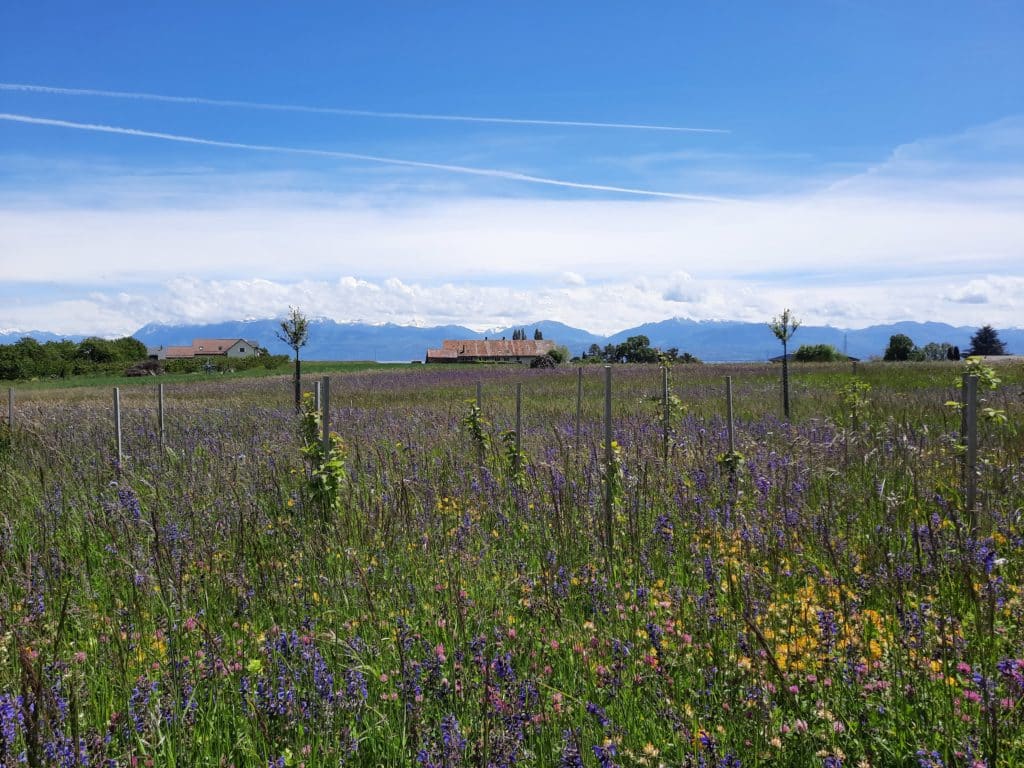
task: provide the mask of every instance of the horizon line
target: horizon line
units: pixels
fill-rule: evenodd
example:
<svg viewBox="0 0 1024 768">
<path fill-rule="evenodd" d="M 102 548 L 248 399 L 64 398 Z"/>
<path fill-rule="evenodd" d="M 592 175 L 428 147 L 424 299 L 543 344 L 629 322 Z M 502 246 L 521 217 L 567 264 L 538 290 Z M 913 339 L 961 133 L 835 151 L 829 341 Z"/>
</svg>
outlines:
<svg viewBox="0 0 1024 768">
<path fill-rule="evenodd" d="M 337 325 L 363 325 L 373 327 L 391 325 L 401 328 L 413 328 L 427 330 L 452 326 L 460 326 L 473 333 L 481 335 L 512 329 L 516 327 L 538 327 L 546 323 L 556 323 L 574 331 L 579 331 L 600 338 L 608 338 L 649 325 L 675 321 L 682 321 L 696 324 L 707 323 L 728 323 L 757 326 L 762 325 L 769 326 L 769 321 L 763 321 L 711 318 L 698 319 L 673 316 L 657 320 L 651 320 L 605 334 L 574 326 L 563 321 L 548 319 L 512 322 L 505 328 L 492 326 L 476 331 L 470 325 L 463 322 L 445 322 L 428 325 L 388 321 L 374 322 L 363 320 L 339 320 L 326 316 L 310 316 L 309 321 L 331 322 Z M 857 332 L 909 323 L 921 325 L 935 324 L 942 325 L 954 330 L 976 329 L 992 323 L 986 323 L 980 326 L 970 325 L 954 325 L 942 321 L 904 319 L 887 322 L 881 322 L 856 328 L 841 327 L 828 324 L 820 325 L 801 324 L 802 329 L 820 329 L 847 332 Z M 127 336 L 131 337 L 150 326 L 168 328 L 205 327 L 233 323 L 263 323 L 280 321 L 285 315 L 270 317 L 220 320 L 216 321 L 185 323 L 165 323 L 157 321 L 146 322 Z M 0 330 L 0 336 L 43 334 L 64 338 L 72 336 L 114 338 L 113 334 L 78 332 L 60 333 L 37 328 L 29 330 L 9 328 Z M 995 330 L 1012 331 L 1024 331 L 1024 326 L 1006 326 Z"/>
</svg>

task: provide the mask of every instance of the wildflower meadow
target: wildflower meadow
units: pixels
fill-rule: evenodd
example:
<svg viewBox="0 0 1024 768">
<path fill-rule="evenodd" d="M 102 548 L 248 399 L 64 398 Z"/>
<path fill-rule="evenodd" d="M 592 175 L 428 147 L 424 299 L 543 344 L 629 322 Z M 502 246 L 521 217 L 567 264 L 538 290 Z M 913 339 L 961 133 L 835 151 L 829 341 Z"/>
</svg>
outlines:
<svg viewBox="0 0 1024 768">
<path fill-rule="evenodd" d="M 793 366 L 790 420 L 783 420 L 778 371 L 768 366 L 675 365 L 664 378 L 659 366 L 614 367 L 610 446 L 605 444 L 604 373 L 600 366 L 540 371 L 498 366 L 396 366 L 332 376 L 329 440 L 309 394 L 297 415 L 287 377 L 205 377 L 167 387 L 165 439 L 158 432 L 153 384 L 122 388 L 123 459 L 117 462 L 109 387 L 20 389 L 14 423 L 0 429 L 0 766 L 158 766 L 379 766 L 466 767 L 1011 766 L 1024 764 L 1024 373 L 1020 366 L 982 367 L 975 476 L 967 477 L 957 363 Z M 724 376 L 732 376 L 734 429 L 730 445 Z M 521 384 L 521 429 L 516 430 L 515 384 Z M 969 509 L 965 488 L 974 480 L 978 502 Z"/>
</svg>

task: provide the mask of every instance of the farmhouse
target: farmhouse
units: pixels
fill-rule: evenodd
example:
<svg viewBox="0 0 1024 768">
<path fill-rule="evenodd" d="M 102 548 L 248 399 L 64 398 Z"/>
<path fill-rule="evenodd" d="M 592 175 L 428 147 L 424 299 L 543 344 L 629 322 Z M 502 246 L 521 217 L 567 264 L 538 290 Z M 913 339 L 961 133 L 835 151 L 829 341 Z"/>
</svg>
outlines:
<svg viewBox="0 0 1024 768">
<path fill-rule="evenodd" d="M 258 355 L 260 349 L 258 343 L 245 339 L 235 338 L 233 339 L 195 339 L 190 346 L 161 346 L 148 350 L 148 356 L 152 359 L 175 359 L 218 356 L 233 358 L 243 358 Z"/>
<path fill-rule="evenodd" d="M 427 349 L 426 363 L 502 362 L 527 364 L 555 349 L 554 341 L 547 340 L 527 340 L 523 339 L 511 340 L 444 340 L 440 349 Z"/>
</svg>

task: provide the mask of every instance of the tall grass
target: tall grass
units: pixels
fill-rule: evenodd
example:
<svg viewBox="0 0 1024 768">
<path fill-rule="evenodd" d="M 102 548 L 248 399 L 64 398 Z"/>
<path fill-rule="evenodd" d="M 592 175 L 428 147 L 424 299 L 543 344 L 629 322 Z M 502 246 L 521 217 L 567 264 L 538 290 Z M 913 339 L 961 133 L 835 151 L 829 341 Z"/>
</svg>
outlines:
<svg viewBox="0 0 1024 768">
<path fill-rule="evenodd" d="M 109 389 L 50 389 L 20 394 L 15 430 L 0 435 L 0 765 L 192 766 L 365 765 L 484 766 L 1017 765 L 1024 761 L 1024 521 L 1021 374 L 1007 370 L 1002 389 L 989 395 L 1008 421 L 983 425 L 978 527 L 963 508 L 959 417 L 948 406 L 958 368 L 861 366 L 856 376 L 870 385 L 855 428 L 843 389 L 853 376 L 850 366 L 794 368 L 792 422 L 783 422 L 777 373 L 763 366 L 678 366 L 671 376 L 681 402 L 664 455 L 660 371 L 647 366 L 614 369 L 615 483 L 612 548 L 605 538 L 601 369 L 587 369 L 578 450 L 574 372 L 464 367 L 354 371 L 333 377 L 331 423 L 344 443 L 343 462 L 327 470 L 303 444 L 286 377 L 208 381 L 168 388 L 168 447 L 159 447 L 151 387 L 123 391 L 125 461 L 115 464 Z M 515 473 L 500 435 L 514 426 L 514 385 L 524 383 L 523 472 Z M 735 381 L 737 461 L 727 461 L 723 375 Z M 482 444 L 465 427 L 477 381 L 482 381 Z M 337 480 L 324 492 L 323 471 Z"/>
</svg>

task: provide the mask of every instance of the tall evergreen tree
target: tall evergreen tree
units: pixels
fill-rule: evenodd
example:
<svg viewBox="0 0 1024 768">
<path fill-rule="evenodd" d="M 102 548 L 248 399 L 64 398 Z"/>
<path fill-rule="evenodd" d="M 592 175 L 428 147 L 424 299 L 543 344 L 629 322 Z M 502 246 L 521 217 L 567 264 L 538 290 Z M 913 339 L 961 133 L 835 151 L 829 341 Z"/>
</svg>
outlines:
<svg viewBox="0 0 1024 768">
<path fill-rule="evenodd" d="M 997 331 L 991 325 L 986 325 L 979 329 L 971 338 L 971 346 L 968 352 L 968 356 L 1001 355 L 1006 355 L 1005 345 L 1003 341 L 999 339 Z"/>
</svg>

